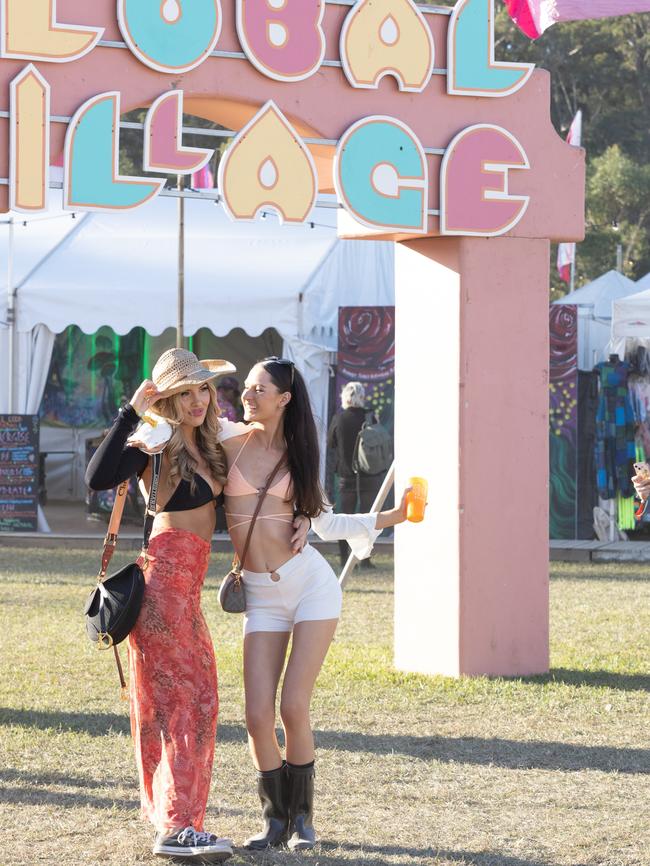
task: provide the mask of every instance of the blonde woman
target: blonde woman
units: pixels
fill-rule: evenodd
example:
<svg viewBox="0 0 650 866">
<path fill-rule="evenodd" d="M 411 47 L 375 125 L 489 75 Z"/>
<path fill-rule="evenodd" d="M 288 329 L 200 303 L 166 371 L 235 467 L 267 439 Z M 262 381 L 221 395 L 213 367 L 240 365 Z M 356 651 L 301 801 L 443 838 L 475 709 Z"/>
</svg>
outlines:
<svg viewBox="0 0 650 866">
<path fill-rule="evenodd" d="M 146 557 L 139 560 L 145 574 L 145 595 L 138 620 L 128 639 L 130 678 L 131 725 L 140 780 L 142 814 L 155 828 L 154 854 L 190 861 L 217 862 L 232 856 L 231 843 L 203 830 L 214 752 L 218 708 L 217 673 L 212 641 L 200 608 L 201 590 L 208 564 L 215 523 L 215 508 L 226 478 L 225 456 L 218 440 L 220 425 L 214 378 L 235 369 L 225 361 L 199 361 L 194 354 L 179 348 L 164 353 L 153 368 L 152 379 L 144 381 L 123 409 L 87 468 L 86 481 L 91 490 L 109 489 L 136 474 L 147 497 L 151 480 L 152 460 L 139 441 L 129 440 L 144 414 L 155 404 L 156 414 L 172 424 L 162 424 L 172 436 L 160 443 L 164 448 L 154 524 Z"/>
</svg>

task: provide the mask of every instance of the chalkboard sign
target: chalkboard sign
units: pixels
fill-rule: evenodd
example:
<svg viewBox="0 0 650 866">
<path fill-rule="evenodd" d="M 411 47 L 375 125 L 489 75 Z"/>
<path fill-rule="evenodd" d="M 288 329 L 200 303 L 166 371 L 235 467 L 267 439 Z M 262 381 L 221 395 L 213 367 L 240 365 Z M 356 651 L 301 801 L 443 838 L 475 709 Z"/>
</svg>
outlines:
<svg viewBox="0 0 650 866">
<path fill-rule="evenodd" d="M 37 531 L 37 524 L 39 453 L 39 417 L 34 415 L 0 415 L 0 531 Z"/>
</svg>

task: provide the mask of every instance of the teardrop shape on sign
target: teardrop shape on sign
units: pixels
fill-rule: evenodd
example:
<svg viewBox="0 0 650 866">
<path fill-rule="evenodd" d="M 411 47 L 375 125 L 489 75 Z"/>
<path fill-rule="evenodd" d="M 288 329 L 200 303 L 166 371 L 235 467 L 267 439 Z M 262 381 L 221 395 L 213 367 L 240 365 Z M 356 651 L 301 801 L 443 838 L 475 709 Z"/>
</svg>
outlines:
<svg viewBox="0 0 650 866">
<path fill-rule="evenodd" d="M 259 180 L 262 186 L 269 189 L 273 188 L 276 184 L 278 179 L 278 174 L 277 169 L 272 159 L 268 158 L 260 167 L 259 174 Z"/>
<path fill-rule="evenodd" d="M 288 36 L 287 28 L 282 24 L 278 22 L 271 22 L 268 26 L 268 37 L 271 44 L 277 48 L 281 48 L 287 42 Z"/>
<path fill-rule="evenodd" d="M 161 7 L 161 16 L 168 24 L 176 23 L 180 18 L 182 13 L 179 0 L 163 0 Z"/>
<path fill-rule="evenodd" d="M 372 173 L 372 183 L 375 189 L 382 195 L 395 198 L 399 197 L 400 191 L 398 174 L 394 166 L 387 163 L 381 163 L 376 166 Z"/>
<path fill-rule="evenodd" d="M 382 41 L 387 45 L 392 45 L 396 44 L 399 38 L 399 29 L 397 23 L 393 17 L 389 14 L 384 20 L 381 25 L 379 33 Z"/>
</svg>

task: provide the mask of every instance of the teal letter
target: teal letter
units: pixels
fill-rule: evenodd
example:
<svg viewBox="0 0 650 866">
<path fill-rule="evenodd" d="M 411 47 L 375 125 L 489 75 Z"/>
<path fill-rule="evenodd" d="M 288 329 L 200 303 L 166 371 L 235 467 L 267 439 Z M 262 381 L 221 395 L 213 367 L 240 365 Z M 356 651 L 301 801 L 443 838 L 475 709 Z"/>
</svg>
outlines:
<svg viewBox="0 0 650 866">
<path fill-rule="evenodd" d="M 334 166 L 334 180 L 339 199 L 356 220 L 370 227 L 425 232 L 427 227 L 427 167 L 425 154 L 414 133 L 399 121 L 388 117 L 375 116 L 358 121 L 346 132 L 338 144 Z"/>
<path fill-rule="evenodd" d="M 64 206 L 69 209 L 92 210 L 122 210 L 137 207 L 159 193 L 164 185 L 164 181 L 132 177 L 121 177 L 118 172 L 119 138 L 119 93 L 109 92 L 92 98 L 81 107 L 72 119 L 66 135 L 65 154 Z"/>
<path fill-rule="evenodd" d="M 517 91 L 528 79 L 534 68 L 533 64 L 496 62 L 494 56 L 494 0 L 458 0 L 450 20 L 448 32 L 448 93 L 455 95 L 495 97 L 507 96 Z"/>
<path fill-rule="evenodd" d="M 119 26 L 126 43 L 135 56 L 146 65 L 160 72 L 175 73 L 188 71 L 200 65 L 215 47 L 220 35 L 222 20 L 220 0 L 118 0 L 117 9 Z"/>
</svg>

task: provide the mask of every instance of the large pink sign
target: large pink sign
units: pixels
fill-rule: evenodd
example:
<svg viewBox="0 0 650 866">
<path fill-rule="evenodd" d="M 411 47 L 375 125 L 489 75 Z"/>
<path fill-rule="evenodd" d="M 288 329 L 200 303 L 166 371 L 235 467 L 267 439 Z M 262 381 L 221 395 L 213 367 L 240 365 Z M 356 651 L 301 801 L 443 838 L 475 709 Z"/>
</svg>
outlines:
<svg viewBox="0 0 650 866">
<path fill-rule="evenodd" d="M 69 209 L 118 211 L 138 207 L 160 193 L 165 181 L 155 173 L 189 174 L 202 168 L 213 152 L 183 146 L 183 113 L 211 118 L 237 133 L 221 165 L 219 185 L 224 207 L 233 220 L 249 220 L 270 207 L 286 222 L 307 222 L 320 191 L 335 191 L 348 218 L 346 233 L 404 238 L 441 234 L 491 237 L 508 233 L 540 237 L 579 236 L 578 206 L 570 204 L 561 215 L 551 200 L 569 181 L 579 202 L 582 182 L 580 155 L 572 152 L 555 136 L 538 95 L 548 87 L 547 77 L 526 64 L 499 61 L 494 48 L 494 0 L 460 0 L 454 8 L 418 6 L 411 0 L 168 0 L 98 0 L 91 5 L 77 0 L 0 0 L 0 72 L 7 101 L 0 108 L 0 208 L 34 213 L 47 207 L 50 158 L 64 152 L 64 203 Z M 121 177 L 118 168 L 120 114 L 137 107 L 147 107 L 142 177 Z"/>
</svg>

